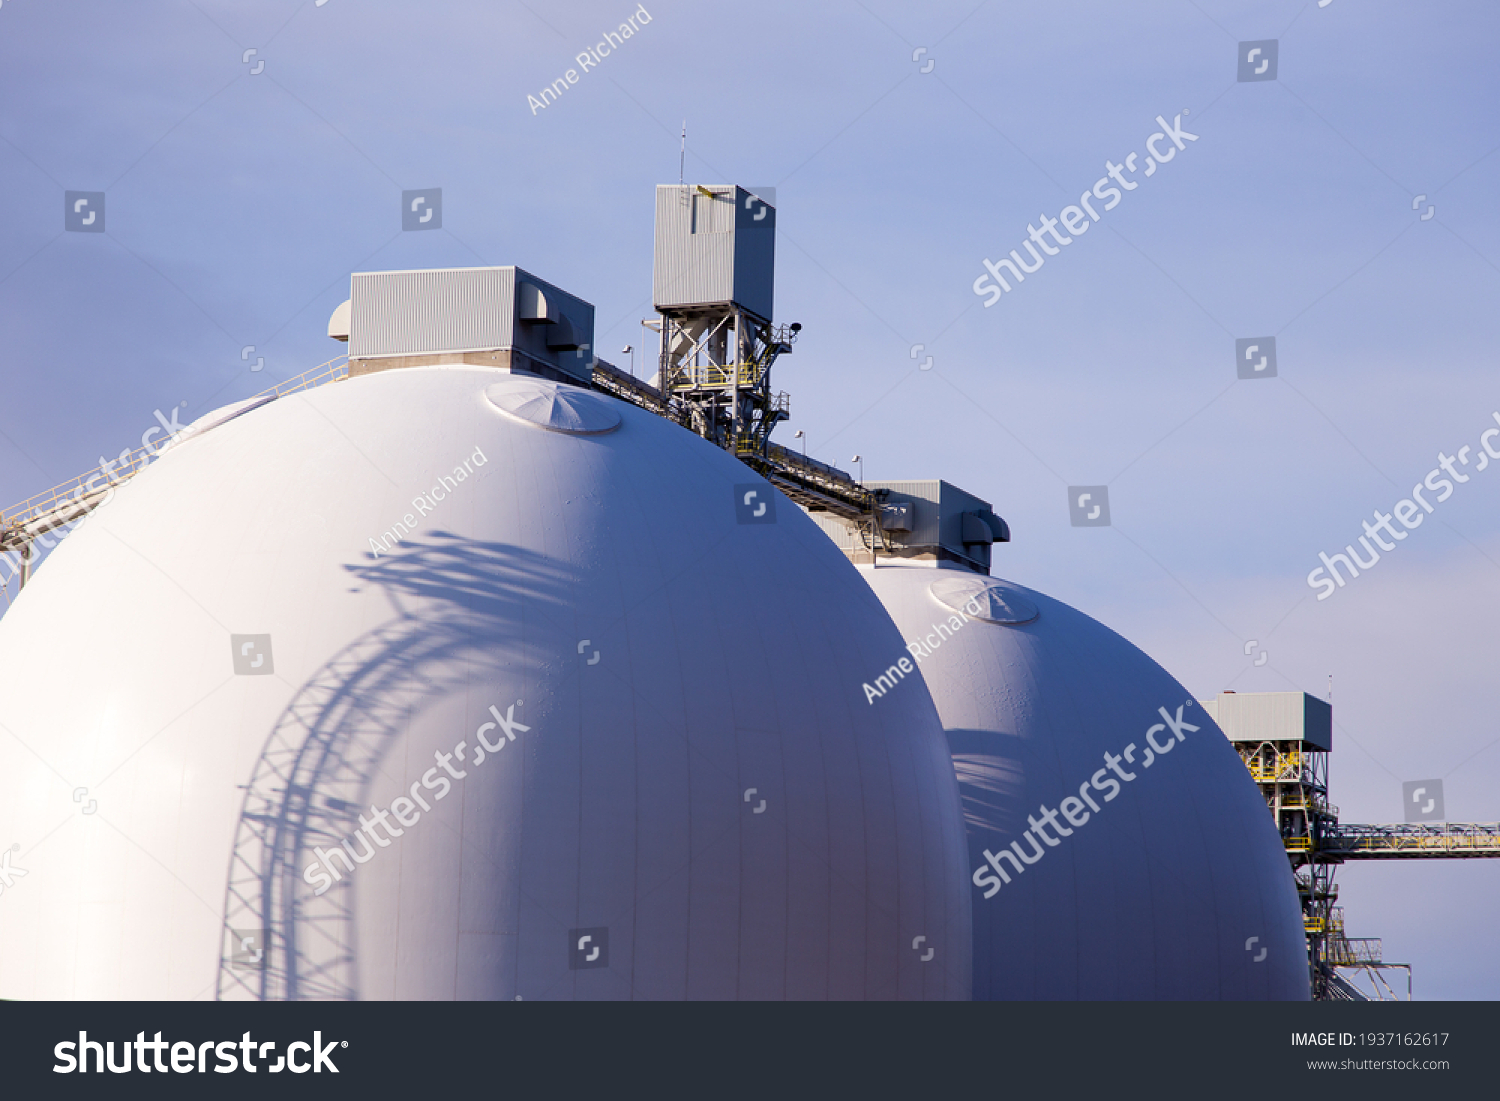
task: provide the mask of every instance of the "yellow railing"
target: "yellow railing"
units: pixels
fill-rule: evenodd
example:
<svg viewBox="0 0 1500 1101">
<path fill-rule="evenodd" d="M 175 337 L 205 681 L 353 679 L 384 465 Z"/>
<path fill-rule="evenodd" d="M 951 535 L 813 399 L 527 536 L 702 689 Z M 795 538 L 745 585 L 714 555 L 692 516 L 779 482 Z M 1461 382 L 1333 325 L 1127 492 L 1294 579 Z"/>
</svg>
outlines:
<svg viewBox="0 0 1500 1101">
<path fill-rule="evenodd" d="M 1500 834 L 1492 833 L 1485 835 L 1465 834 L 1413 837 L 1383 837 L 1361 838 L 1336 846 L 1344 851 L 1391 852 L 1453 852 L 1500 853 Z"/>
<path fill-rule="evenodd" d="M 68 504 L 88 499 L 128 479 L 150 462 L 157 452 L 153 445 L 145 445 L 129 452 L 120 460 L 110 463 L 108 472 L 102 467 L 97 467 L 86 474 L 28 498 L 0 514 L 0 545 L 7 549 L 11 540 L 5 537 L 21 534 L 28 525 L 49 514 L 65 509 Z M 51 527 L 44 525 L 31 534 L 45 534 Z M 58 526 L 69 521 L 61 518 Z"/>
<path fill-rule="evenodd" d="M 126 453 L 124 457 L 24 500 L 0 513 L 0 549 L 6 549 L 75 519 L 72 503 L 86 512 L 96 498 L 135 475 L 149 463 L 171 439 L 167 438 L 157 443 L 144 445 Z M 256 395 L 251 401 L 271 397 L 277 398 L 348 377 L 347 356 L 341 355 Z M 26 532 L 27 525 L 37 525 L 34 531 Z"/>
<path fill-rule="evenodd" d="M 270 396 L 278 398 L 331 382 L 341 381 L 348 377 L 347 354 L 342 354 L 328 361 L 256 395 L 251 400 L 256 400 Z"/>
<path fill-rule="evenodd" d="M 1282 780 L 1294 781 L 1300 778 L 1304 767 L 1303 755 L 1296 751 L 1284 754 L 1277 752 L 1270 761 L 1264 761 L 1258 754 L 1244 758 L 1248 769 L 1255 780 L 1259 782 Z"/>
<path fill-rule="evenodd" d="M 674 391 L 701 388 L 715 388 L 733 386 L 752 387 L 759 384 L 765 372 L 754 362 L 736 363 L 737 364 L 684 366 L 671 369 L 669 376 L 671 381 L 669 388 Z"/>
</svg>

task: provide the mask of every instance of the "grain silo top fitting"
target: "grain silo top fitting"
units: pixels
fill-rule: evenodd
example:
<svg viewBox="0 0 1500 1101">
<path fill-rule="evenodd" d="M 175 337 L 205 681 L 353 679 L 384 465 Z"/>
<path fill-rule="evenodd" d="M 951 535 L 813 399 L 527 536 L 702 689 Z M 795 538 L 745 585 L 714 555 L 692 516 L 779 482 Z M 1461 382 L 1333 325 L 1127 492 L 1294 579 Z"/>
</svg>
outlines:
<svg viewBox="0 0 1500 1101">
<path fill-rule="evenodd" d="M 594 306 L 515 266 L 353 273 L 350 299 L 333 311 L 328 336 L 349 342 L 349 376 L 402 367 L 463 363 L 531 374 L 555 381 L 589 386 L 591 377 Z"/>
</svg>

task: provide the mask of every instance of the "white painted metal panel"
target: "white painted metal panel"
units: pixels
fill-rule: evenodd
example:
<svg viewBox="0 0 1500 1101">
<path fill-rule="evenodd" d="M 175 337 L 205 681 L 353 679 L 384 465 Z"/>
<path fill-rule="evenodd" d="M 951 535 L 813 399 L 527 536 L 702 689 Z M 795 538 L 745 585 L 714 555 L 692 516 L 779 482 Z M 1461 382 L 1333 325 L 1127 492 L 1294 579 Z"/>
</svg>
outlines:
<svg viewBox="0 0 1500 1101">
<path fill-rule="evenodd" d="M 1236 752 L 1178 682 L 1140 650 L 1089 616 L 1035 591 L 956 568 L 927 569 L 890 565 L 861 569 L 907 639 L 925 639 L 954 612 L 931 591 L 934 583 L 952 577 L 993 584 L 1040 612 L 1034 620 L 1009 627 L 975 618 L 944 640 L 918 666 L 943 718 L 963 796 L 971 871 L 988 865 L 984 854 L 1018 844 L 1030 856 L 1029 822 L 1074 796 L 1131 744 L 1135 763 L 1121 764 L 1133 776 L 1113 799 L 1091 786 L 1101 811 L 1064 838 L 1054 832 L 1042 858 L 1013 877 L 987 900 L 979 886 L 971 886 L 975 936 L 975 999 L 992 1000 L 1308 999 L 1305 940 L 1291 870 L 1271 816 Z M 1143 769 L 1147 736 L 1168 737 L 1159 708 L 1176 718 L 1180 706 L 1183 720 L 1199 728 Z M 871 704 L 872 717 L 916 687 L 909 679 Z"/>
<path fill-rule="evenodd" d="M 582 427 L 600 427 L 579 403 L 608 402 L 621 421 L 612 431 L 577 435 L 566 416 L 532 424 L 495 404 L 497 390 L 541 383 L 457 365 L 380 372 L 281 399 L 175 446 L 61 543 L 0 623 L 0 837 L 26 871 L 0 903 L 0 961 L 0 998 L 232 998 L 967 998 L 971 980 L 968 888 L 958 790 L 935 709 L 923 688 L 871 710 L 859 684 L 901 648 L 899 634 L 857 573 L 784 498 L 773 523 L 738 523 L 734 486 L 759 480 L 734 458 L 661 418 L 597 394 L 567 390 Z M 360 864 L 319 896 L 306 869 L 346 841 Z M 229 930 L 269 930 L 264 967 L 235 967 Z M 382 843 L 353 841 L 376 810 L 421 815 Z M 570 967 L 579 931 L 608 929 L 608 956 Z M 256 667 L 230 637 L 270 638 Z"/>
</svg>

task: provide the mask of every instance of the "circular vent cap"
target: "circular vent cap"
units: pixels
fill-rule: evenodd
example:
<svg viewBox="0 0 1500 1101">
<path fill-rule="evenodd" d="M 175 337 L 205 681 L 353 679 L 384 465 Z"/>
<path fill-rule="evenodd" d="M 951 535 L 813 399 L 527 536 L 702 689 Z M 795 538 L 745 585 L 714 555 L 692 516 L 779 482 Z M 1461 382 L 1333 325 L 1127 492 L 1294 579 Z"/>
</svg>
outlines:
<svg viewBox="0 0 1500 1101">
<path fill-rule="evenodd" d="M 486 388 L 485 394 L 489 401 L 509 417 L 546 430 L 577 435 L 595 435 L 610 432 L 619 426 L 621 419 L 617 410 L 605 399 L 581 390 L 542 380 L 523 380 L 494 384 Z"/>
<path fill-rule="evenodd" d="M 1016 587 L 1002 581 L 974 576 L 970 577 L 946 577 L 933 581 L 929 591 L 942 604 L 978 619 L 997 624 L 1014 626 L 1032 622 L 1039 617 L 1039 609 Z"/>
</svg>

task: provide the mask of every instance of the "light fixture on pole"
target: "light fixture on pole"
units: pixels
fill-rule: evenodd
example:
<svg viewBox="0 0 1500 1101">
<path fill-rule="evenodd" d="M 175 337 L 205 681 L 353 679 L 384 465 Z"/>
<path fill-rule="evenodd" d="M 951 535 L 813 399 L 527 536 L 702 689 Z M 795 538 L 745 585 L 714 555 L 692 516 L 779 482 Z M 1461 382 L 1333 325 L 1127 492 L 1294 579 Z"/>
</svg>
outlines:
<svg viewBox="0 0 1500 1101">
<path fill-rule="evenodd" d="M 873 494 L 869 497 L 870 511 L 870 533 L 871 541 L 870 546 L 872 566 L 878 566 L 878 537 L 876 533 L 875 512 L 875 504 Z M 863 460 L 861 454 L 855 454 L 852 458 L 852 462 L 859 464 L 859 482 L 862 488 L 864 483 L 863 472 Z"/>
<path fill-rule="evenodd" d="M 630 362 L 630 372 L 633 378 L 634 376 L 634 363 L 633 346 L 628 344 L 622 348 L 622 354 L 628 355 L 631 357 Z"/>
<path fill-rule="evenodd" d="M 795 431 L 794 438 L 803 440 L 803 449 L 804 459 L 806 459 L 806 441 L 804 431 L 799 429 Z"/>
</svg>

